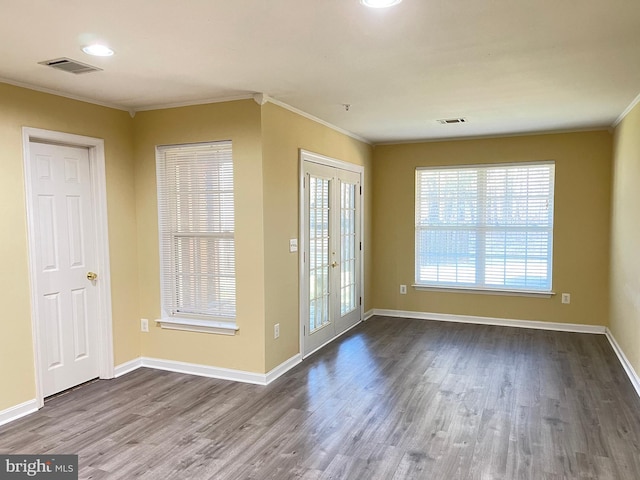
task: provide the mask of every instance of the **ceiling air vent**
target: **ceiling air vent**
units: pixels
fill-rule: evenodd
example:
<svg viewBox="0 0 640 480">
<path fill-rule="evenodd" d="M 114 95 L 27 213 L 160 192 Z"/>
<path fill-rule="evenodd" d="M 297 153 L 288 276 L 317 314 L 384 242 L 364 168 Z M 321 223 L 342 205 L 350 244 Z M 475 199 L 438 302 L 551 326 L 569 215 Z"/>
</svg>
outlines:
<svg viewBox="0 0 640 480">
<path fill-rule="evenodd" d="M 53 68 L 75 74 L 80 74 L 98 71 L 101 71 L 102 69 L 74 60 L 65 57 L 61 58 L 39 62 L 37 63 Z"/>
<path fill-rule="evenodd" d="M 465 123 L 468 121 L 464 118 L 453 118 L 451 119 L 441 119 L 436 121 L 440 123 L 445 125 L 448 124 L 454 124 Z"/>
</svg>

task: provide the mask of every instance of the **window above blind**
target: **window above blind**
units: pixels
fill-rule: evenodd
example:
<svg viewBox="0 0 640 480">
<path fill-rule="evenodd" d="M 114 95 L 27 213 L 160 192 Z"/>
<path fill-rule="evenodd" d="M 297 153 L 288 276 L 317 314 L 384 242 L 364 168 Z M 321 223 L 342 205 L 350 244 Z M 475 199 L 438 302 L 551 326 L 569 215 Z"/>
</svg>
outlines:
<svg viewBox="0 0 640 480">
<path fill-rule="evenodd" d="M 415 263 L 416 286 L 550 293 L 552 284 L 553 209 L 554 205 L 554 162 L 549 162 L 453 167 L 421 168 L 416 170 L 415 241 Z"/>
<path fill-rule="evenodd" d="M 234 234 L 234 193 L 232 145 L 230 141 L 185 145 L 163 146 L 157 148 L 157 166 L 162 302 L 163 317 L 191 318 L 201 320 L 234 321 L 236 313 L 235 249 Z"/>
</svg>

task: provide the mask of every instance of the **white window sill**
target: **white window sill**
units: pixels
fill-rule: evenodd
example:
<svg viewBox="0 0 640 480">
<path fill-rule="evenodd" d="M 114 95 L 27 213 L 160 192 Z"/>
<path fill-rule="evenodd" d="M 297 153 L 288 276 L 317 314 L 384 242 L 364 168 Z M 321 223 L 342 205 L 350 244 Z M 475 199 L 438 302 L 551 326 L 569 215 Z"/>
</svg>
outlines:
<svg viewBox="0 0 640 480">
<path fill-rule="evenodd" d="M 443 287 L 415 284 L 411 286 L 417 290 L 451 293 L 459 293 L 482 294 L 489 295 L 512 296 L 537 297 L 540 298 L 550 298 L 557 294 L 554 292 L 547 292 L 523 290 L 491 289 L 464 287 Z"/>
<path fill-rule="evenodd" d="M 162 318 L 155 321 L 164 329 L 177 330 L 225 335 L 235 335 L 239 329 L 234 321 L 223 321 L 207 320 L 183 318 Z"/>
</svg>

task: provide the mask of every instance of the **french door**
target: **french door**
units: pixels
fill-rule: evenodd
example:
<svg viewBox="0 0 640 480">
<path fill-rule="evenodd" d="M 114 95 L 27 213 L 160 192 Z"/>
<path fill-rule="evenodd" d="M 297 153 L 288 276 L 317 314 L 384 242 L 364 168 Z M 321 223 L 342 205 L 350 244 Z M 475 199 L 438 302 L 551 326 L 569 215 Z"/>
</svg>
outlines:
<svg viewBox="0 0 640 480">
<path fill-rule="evenodd" d="M 310 354 L 361 321 L 361 228 L 360 173 L 304 159 L 303 151 L 303 242 L 302 263 L 303 281 L 301 282 L 303 299 L 302 316 L 303 356 Z"/>
</svg>

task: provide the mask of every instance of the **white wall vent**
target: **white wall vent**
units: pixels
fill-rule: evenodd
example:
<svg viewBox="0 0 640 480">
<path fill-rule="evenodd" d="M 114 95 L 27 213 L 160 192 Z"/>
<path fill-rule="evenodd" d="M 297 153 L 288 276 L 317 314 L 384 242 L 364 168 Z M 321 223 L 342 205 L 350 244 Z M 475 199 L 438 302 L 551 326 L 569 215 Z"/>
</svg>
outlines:
<svg viewBox="0 0 640 480">
<path fill-rule="evenodd" d="M 102 69 L 93 66 L 74 60 L 64 57 L 40 62 L 37 63 L 53 68 L 65 71 L 70 73 L 77 74 L 88 73 L 90 72 L 101 71 Z"/>
<path fill-rule="evenodd" d="M 436 121 L 440 123 L 445 125 L 448 124 L 454 124 L 465 123 L 467 122 L 466 118 L 453 118 L 451 119 L 440 119 Z"/>
</svg>

